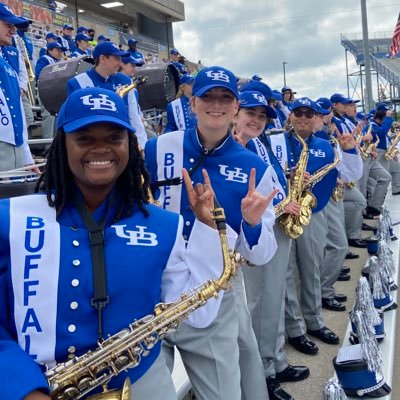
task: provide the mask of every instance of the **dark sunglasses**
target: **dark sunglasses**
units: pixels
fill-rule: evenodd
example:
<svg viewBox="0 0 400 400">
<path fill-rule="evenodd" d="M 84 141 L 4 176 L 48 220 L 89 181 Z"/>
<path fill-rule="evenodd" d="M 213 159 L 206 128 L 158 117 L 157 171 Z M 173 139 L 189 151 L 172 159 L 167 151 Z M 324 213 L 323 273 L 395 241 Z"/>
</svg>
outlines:
<svg viewBox="0 0 400 400">
<path fill-rule="evenodd" d="M 300 118 L 303 116 L 304 116 L 308 119 L 312 119 L 316 114 L 314 111 L 310 110 L 303 111 L 298 109 L 296 109 L 292 111 L 295 116 L 295 117 Z"/>
</svg>

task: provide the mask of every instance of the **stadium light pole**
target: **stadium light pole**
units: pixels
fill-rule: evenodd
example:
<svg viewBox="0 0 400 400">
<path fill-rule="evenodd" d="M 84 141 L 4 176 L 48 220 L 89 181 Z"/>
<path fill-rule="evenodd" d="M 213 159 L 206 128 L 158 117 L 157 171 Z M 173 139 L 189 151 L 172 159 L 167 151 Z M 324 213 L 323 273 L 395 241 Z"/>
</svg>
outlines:
<svg viewBox="0 0 400 400">
<path fill-rule="evenodd" d="M 284 86 L 286 86 L 286 71 L 285 67 L 288 62 L 284 61 L 282 62 L 283 68 L 283 72 Z"/>
<path fill-rule="evenodd" d="M 78 29 L 79 26 L 79 15 L 78 2 L 79 1 L 75 0 L 75 7 L 76 21 L 76 25 Z"/>
<path fill-rule="evenodd" d="M 368 26 L 367 17 L 366 0 L 361 0 L 362 27 L 363 35 L 363 45 L 364 59 L 365 81 L 364 111 L 367 112 L 374 108 L 372 92 L 371 67 L 370 58 L 369 45 Z"/>
</svg>

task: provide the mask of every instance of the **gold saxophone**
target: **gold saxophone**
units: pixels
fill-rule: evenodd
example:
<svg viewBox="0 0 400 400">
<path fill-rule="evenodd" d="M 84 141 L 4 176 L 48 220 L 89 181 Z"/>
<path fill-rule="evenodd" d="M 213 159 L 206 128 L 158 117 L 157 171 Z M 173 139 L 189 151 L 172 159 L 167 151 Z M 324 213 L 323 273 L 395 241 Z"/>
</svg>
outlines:
<svg viewBox="0 0 400 400">
<path fill-rule="evenodd" d="M 302 225 L 308 224 L 311 217 L 311 210 L 315 205 L 316 201 L 314 195 L 310 192 L 304 193 L 303 185 L 304 183 L 304 174 L 305 174 L 309 156 L 307 143 L 302 138 L 293 131 L 294 134 L 302 145 L 302 149 L 292 180 L 292 184 L 289 185 L 288 196 L 285 200 L 286 204 L 279 204 L 280 207 L 274 210 L 283 213 L 283 208 L 292 200 L 297 201 L 300 205 L 300 215 L 296 216 L 291 214 L 287 214 L 282 217 L 280 221 L 286 234 L 292 239 L 296 239 L 303 233 L 303 229 Z"/>
<path fill-rule="evenodd" d="M 360 150 L 361 156 L 363 160 L 367 159 L 376 149 L 380 141 L 380 140 L 378 136 L 375 142 L 370 141 L 363 146 L 360 146 Z M 370 123 L 370 125 L 368 129 L 366 134 L 368 134 L 372 132 L 372 123 Z"/>
<path fill-rule="evenodd" d="M 384 156 L 386 160 L 391 160 L 399 154 L 399 150 L 397 147 L 398 142 L 399 144 L 400 138 L 400 129 L 397 129 L 397 131 L 392 139 L 390 144 L 385 153 Z"/>
<path fill-rule="evenodd" d="M 182 294 L 177 301 L 170 303 L 160 303 L 154 308 L 154 312 L 132 323 L 125 329 L 108 338 L 103 342 L 99 343 L 97 348 L 80 356 L 56 365 L 45 373 L 50 389 L 52 399 L 59 400 L 66 400 L 79 399 L 91 392 L 95 387 L 103 386 L 103 392 L 89 398 L 93 400 L 126 400 L 131 399 L 129 378 L 125 382 L 122 390 L 107 390 L 107 383 L 115 376 L 127 369 L 137 366 L 143 357 L 147 356 L 156 343 L 175 330 L 194 311 L 205 304 L 210 298 L 217 297 L 219 291 L 227 289 L 232 279 L 236 274 L 235 265 L 229 250 L 226 234 L 226 220 L 223 208 L 216 203 L 213 213 L 213 217 L 217 225 L 223 255 L 224 267 L 221 275 L 218 279 L 209 280 L 190 292 Z"/>
</svg>

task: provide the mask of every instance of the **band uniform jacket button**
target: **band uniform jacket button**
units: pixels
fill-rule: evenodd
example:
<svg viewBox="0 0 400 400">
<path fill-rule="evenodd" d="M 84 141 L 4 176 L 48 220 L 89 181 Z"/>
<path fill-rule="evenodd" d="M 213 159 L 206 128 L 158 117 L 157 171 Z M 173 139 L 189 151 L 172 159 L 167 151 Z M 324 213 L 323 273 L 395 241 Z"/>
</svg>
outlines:
<svg viewBox="0 0 400 400">
<path fill-rule="evenodd" d="M 74 301 L 70 303 L 70 307 L 72 310 L 76 310 L 78 307 L 78 302 Z"/>
<path fill-rule="evenodd" d="M 76 331 L 76 326 L 72 324 L 68 326 L 68 330 L 71 334 L 72 333 Z"/>
<path fill-rule="evenodd" d="M 190 221 L 186 221 L 185 224 L 186 226 L 190 226 L 191 222 Z"/>
<path fill-rule="evenodd" d="M 68 351 L 68 353 L 75 353 L 76 349 L 74 346 L 69 346 Z"/>
<path fill-rule="evenodd" d="M 72 244 L 74 245 L 72 246 L 78 247 L 79 245 L 79 241 L 75 240 L 73 240 Z"/>
<path fill-rule="evenodd" d="M 194 163 L 194 159 L 192 158 L 191 157 L 189 161 L 191 162 L 189 163 Z"/>
<path fill-rule="evenodd" d="M 80 264 L 80 260 L 76 259 L 75 258 L 72 262 L 73 265 L 75 266 L 79 266 Z"/>
<path fill-rule="evenodd" d="M 74 279 L 71 281 L 71 285 L 74 287 L 77 287 L 79 285 L 79 281 L 78 279 Z"/>
</svg>

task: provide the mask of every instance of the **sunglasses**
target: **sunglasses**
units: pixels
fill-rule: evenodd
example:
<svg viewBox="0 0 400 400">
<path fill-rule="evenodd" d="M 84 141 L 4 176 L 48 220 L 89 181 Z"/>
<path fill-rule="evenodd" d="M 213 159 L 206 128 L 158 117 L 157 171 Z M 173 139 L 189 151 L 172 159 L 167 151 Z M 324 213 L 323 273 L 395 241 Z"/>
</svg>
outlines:
<svg viewBox="0 0 400 400">
<path fill-rule="evenodd" d="M 297 109 L 296 109 L 292 111 L 295 117 L 300 118 L 303 116 L 304 116 L 308 119 L 312 119 L 316 114 L 315 111 L 309 110 L 304 111 Z"/>
</svg>

